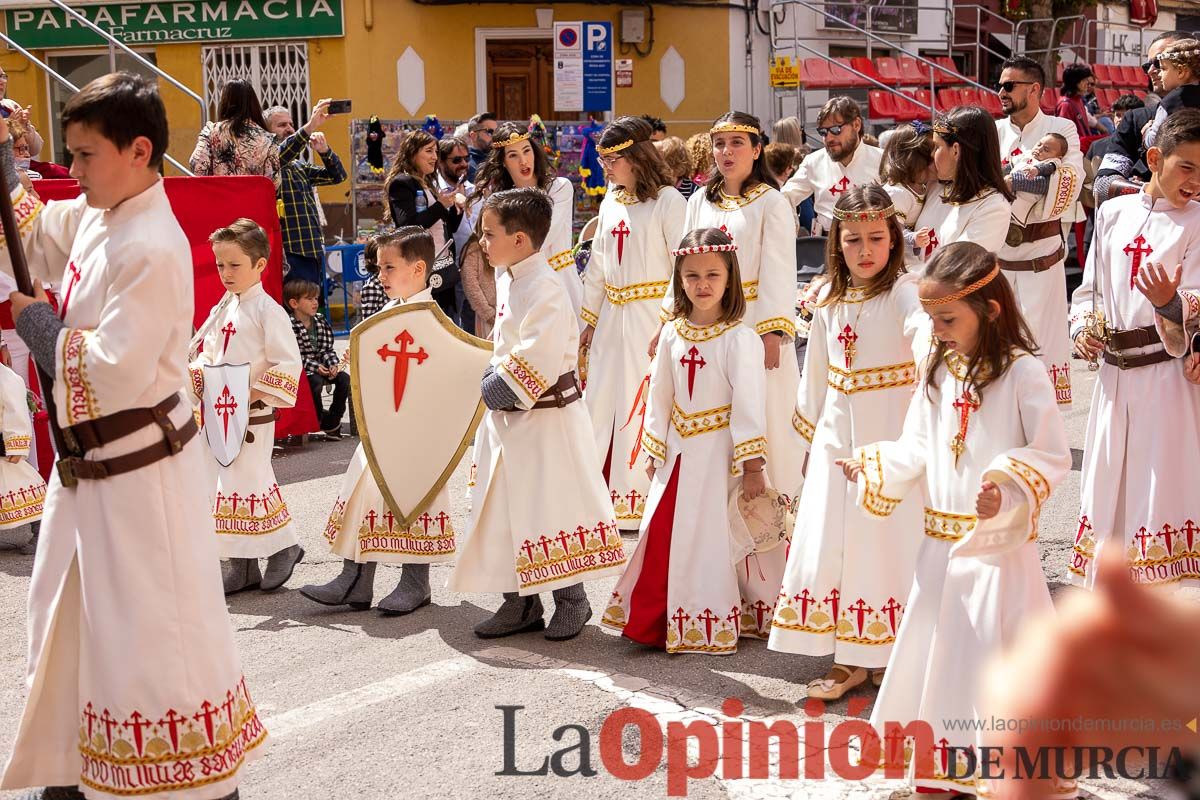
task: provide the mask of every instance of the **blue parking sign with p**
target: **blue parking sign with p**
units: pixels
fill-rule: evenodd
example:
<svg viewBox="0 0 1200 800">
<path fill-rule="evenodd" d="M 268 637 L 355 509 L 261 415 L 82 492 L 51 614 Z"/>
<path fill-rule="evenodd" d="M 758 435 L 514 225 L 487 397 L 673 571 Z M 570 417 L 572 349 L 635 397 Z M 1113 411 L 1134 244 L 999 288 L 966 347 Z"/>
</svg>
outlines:
<svg viewBox="0 0 1200 800">
<path fill-rule="evenodd" d="M 583 50 L 583 111 L 610 111 L 613 106 L 613 32 L 612 22 L 584 22 L 582 28 Z"/>
</svg>

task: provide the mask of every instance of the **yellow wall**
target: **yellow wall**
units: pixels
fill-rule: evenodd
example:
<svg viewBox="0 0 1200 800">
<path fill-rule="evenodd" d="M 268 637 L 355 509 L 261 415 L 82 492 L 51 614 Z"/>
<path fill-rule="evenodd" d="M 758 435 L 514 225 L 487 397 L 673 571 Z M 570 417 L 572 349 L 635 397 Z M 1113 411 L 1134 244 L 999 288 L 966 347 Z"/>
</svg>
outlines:
<svg viewBox="0 0 1200 800">
<path fill-rule="evenodd" d="M 353 98 L 355 117 L 405 118 L 436 114 L 443 119 L 463 119 L 476 113 L 475 28 L 537 27 L 535 6 L 492 4 L 443 6 L 423 6 L 409 0 L 344 0 L 346 38 L 308 40 L 311 97 Z M 655 6 L 654 48 L 647 58 L 615 49 L 614 57 L 634 59 L 634 87 L 615 89 L 616 113 L 651 114 L 667 119 L 672 133 L 686 136 L 707 126 L 702 122 L 671 124 L 672 120 L 712 120 L 729 109 L 728 10 Z M 18 54 L 0 55 L 0 62 L 10 74 L 9 95 L 35 107 L 35 120 L 40 130 L 48 131 L 44 76 Z M 172 129 L 170 154 L 185 164 L 200 128 L 196 103 L 166 84 L 162 91 Z M 158 66 L 203 96 L 200 44 L 159 45 L 155 49 Z M 426 103 L 412 116 L 399 104 L 396 61 L 410 45 L 424 59 Z M 685 100 L 673 113 L 660 99 L 659 62 L 670 45 L 675 47 L 685 61 Z M 615 38 L 619 40 L 621 6 L 553 5 L 555 19 L 613 21 Z M 334 118 L 324 128 L 332 146 L 341 155 L 348 153 L 349 137 L 347 118 Z M 325 203 L 344 202 L 346 186 L 322 189 Z M 374 25 L 368 32 L 363 15 L 367 6 L 374 7 Z M 44 59 L 46 50 L 34 54 Z"/>
</svg>

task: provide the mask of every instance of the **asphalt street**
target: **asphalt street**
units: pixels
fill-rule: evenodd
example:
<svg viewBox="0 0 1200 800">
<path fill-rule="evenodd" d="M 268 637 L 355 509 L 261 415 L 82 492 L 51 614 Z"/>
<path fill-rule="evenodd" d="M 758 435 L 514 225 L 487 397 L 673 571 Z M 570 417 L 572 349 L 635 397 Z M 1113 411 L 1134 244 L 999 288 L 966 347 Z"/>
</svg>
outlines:
<svg viewBox="0 0 1200 800">
<path fill-rule="evenodd" d="M 662 724 L 702 719 L 722 723 L 721 702 L 732 697 L 744 703 L 741 720 L 805 722 L 805 684 L 825 672 L 828 660 L 770 653 L 762 642 L 744 640 L 735 656 L 669 655 L 632 644 L 597 624 L 615 580 L 587 584 L 595 616 L 578 639 L 556 645 L 533 633 L 490 642 L 475 638 L 471 629 L 498 605 L 499 597 L 458 595 L 442 589 L 451 567 L 433 567 L 434 604 L 406 617 L 383 618 L 374 610 L 356 613 L 314 605 L 295 590 L 303 584 L 329 581 L 338 571 L 341 560 L 329 554 L 321 533 L 357 439 L 287 449 L 274 464 L 308 555 L 284 590 L 271 594 L 246 592 L 231 599 L 229 609 L 248 684 L 272 737 L 264 756 L 245 767 L 241 796 L 247 800 L 438 798 L 647 798 L 667 795 L 669 772 L 661 765 L 640 781 L 617 778 L 602 763 L 602 741 L 609 741 L 608 762 L 617 756 L 616 739 L 600 735 L 607 716 L 621 709 L 643 709 Z M 0 752 L 8 752 L 25 696 L 25 600 L 33 558 L 10 551 L 0 553 L 0 623 L 9 634 L 0 642 Z M 1039 546 L 1046 577 L 1056 595 L 1062 594 L 1076 523 L 1080 459 L 1093 376 L 1077 361 L 1074 378 L 1076 403 L 1065 415 L 1076 467 L 1043 509 Z M 686 782 L 688 796 L 696 798 L 884 798 L 900 784 L 886 781 L 778 780 L 773 767 L 771 779 L 699 778 Z M 1165 797 L 1161 785 L 1116 780 L 1085 783 L 1085 798 Z M 830 728 L 848 717 L 868 717 L 874 688 L 829 705 L 822 718 Z M 452 480 L 457 530 L 465 528 L 466 465 L 461 465 Z M 547 756 L 569 748 L 552 763 L 561 772 L 578 772 L 581 760 L 595 775 L 503 775 L 498 772 L 538 772 Z M 376 600 L 391 590 L 400 577 L 400 568 L 381 566 L 376 577 Z M 623 739 L 625 761 L 637 762 L 636 736 L 630 728 Z"/>
</svg>

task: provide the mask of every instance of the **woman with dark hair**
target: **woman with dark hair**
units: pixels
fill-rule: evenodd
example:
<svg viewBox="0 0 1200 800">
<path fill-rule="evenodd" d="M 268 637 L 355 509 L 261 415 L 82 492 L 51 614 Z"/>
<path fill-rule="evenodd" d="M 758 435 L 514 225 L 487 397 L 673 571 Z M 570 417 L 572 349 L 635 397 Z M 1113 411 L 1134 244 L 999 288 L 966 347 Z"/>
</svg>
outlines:
<svg viewBox="0 0 1200 800">
<path fill-rule="evenodd" d="M 933 124 L 933 164 L 941 185 L 934 184 L 928 194 L 916 224 L 917 238 L 923 245 L 922 258 L 925 262 L 942 246 L 959 241 L 976 242 L 991 252 L 997 252 L 1005 242 L 1014 196 L 1005 184 L 1000 160 L 998 136 L 994 120 L 984 109 L 971 106 L 958 106 Z"/>
<path fill-rule="evenodd" d="M 574 266 L 572 251 L 574 200 L 574 187 L 568 179 L 555 176 L 545 151 L 534 143 L 527 126 L 508 121 L 499 127 L 492 141 L 492 151 L 476 173 L 476 190 L 470 202 L 480 202 L 491 193 L 512 188 L 537 188 L 547 193 L 553 204 L 551 228 L 540 250 L 564 284 L 576 315 L 580 313 L 582 302 L 582 283 Z"/>
<path fill-rule="evenodd" d="M 645 344 L 658 330 L 662 304 L 675 266 L 669 254 L 683 236 L 687 207 L 656 145 L 651 140 L 652 126 L 640 117 L 623 116 L 608 124 L 599 138 L 598 151 L 609 188 L 601 204 L 591 260 L 585 274 L 582 316 L 586 326 L 580 336 L 580 347 L 590 347 L 586 399 L 599 452 L 606 456 L 604 474 L 614 503 L 618 527 L 627 530 L 638 530 L 650 483 L 639 457 L 641 425 L 627 424 L 645 399 L 650 362 Z"/>
<path fill-rule="evenodd" d="M 1096 81 L 1090 66 L 1083 64 L 1071 64 L 1064 68 L 1061 96 L 1055 111 L 1056 116 L 1070 120 L 1075 124 L 1080 137 L 1092 135 L 1093 130 L 1099 127 L 1097 120 L 1088 112 L 1085 99 L 1091 93 Z"/>
<path fill-rule="evenodd" d="M 245 80 L 234 80 L 227 83 L 222 91 L 218 108 L 218 121 L 208 122 L 201 131 L 194 151 L 189 160 L 190 168 L 197 176 L 260 175 L 276 181 L 280 166 L 280 153 L 273 134 L 267 130 L 261 106 L 254 88 Z"/>
<path fill-rule="evenodd" d="M 451 319 L 456 319 L 455 289 L 459 276 L 454 267 L 454 257 L 446 246 L 462 217 L 462 209 L 455 202 L 456 186 L 438 191 L 436 180 L 439 153 L 437 140 L 427 131 L 415 130 L 408 133 L 400 145 L 394 161 L 385 179 L 387 203 L 383 220 L 399 227 L 415 225 L 429 230 L 434 239 L 436 259 L 429 266 L 429 285 L 438 304 Z"/>
<path fill-rule="evenodd" d="M 737 246 L 746 305 L 744 323 L 761 337 L 765 349 L 767 440 L 768 461 L 766 468 L 769 484 L 790 502 L 799 496 L 805 454 L 792 423 L 799 383 L 799 365 L 790 342 L 795 338 L 796 268 L 796 215 L 766 164 L 762 126 L 757 117 L 741 112 L 729 112 L 716 120 L 710 132 L 715 168 L 705 187 L 690 197 L 685 229 L 717 228 L 725 231 Z M 738 570 L 749 570 L 757 581 L 742 594 L 742 635 L 767 639 L 786 559 L 783 547 L 752 555 Z M 665 308 L 672 308 L 670 297 Z"/>
</svg>

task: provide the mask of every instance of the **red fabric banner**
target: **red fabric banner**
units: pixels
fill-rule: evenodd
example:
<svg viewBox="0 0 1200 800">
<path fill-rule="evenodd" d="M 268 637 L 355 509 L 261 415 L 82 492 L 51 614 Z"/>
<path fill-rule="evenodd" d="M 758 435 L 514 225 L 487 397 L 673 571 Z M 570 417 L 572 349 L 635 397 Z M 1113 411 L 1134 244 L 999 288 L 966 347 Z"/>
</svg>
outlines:
<svg viewBox="0 0 1200 800">
<path fill-rule="evenodd" d="M 194 326 L 199 326 L 224 293 L 217 271 L 209 237 L 213 231 L 243 217 L 255 220 L 266 232 L 270 241 L 271 255 L 263 279 L 264 288 L 277 301 L 282 303 L 283 248 L 274 184 L 268 178 L 257 176 L 230 177 L 168 177 L 164 179 L 166 193 L 176 217 L 189 242 L 194 267 L 195 295 Z M 292 409 L 280 409 L 276 423 L 275 438 L 316 431 L 318 424 L 308 383 L 301 375 L 296 407 Z M 78 183 L 72 180 L 34 181 L 34 187 L 43 201 L 71 199 L 79 195 Z"/>
</svg>

